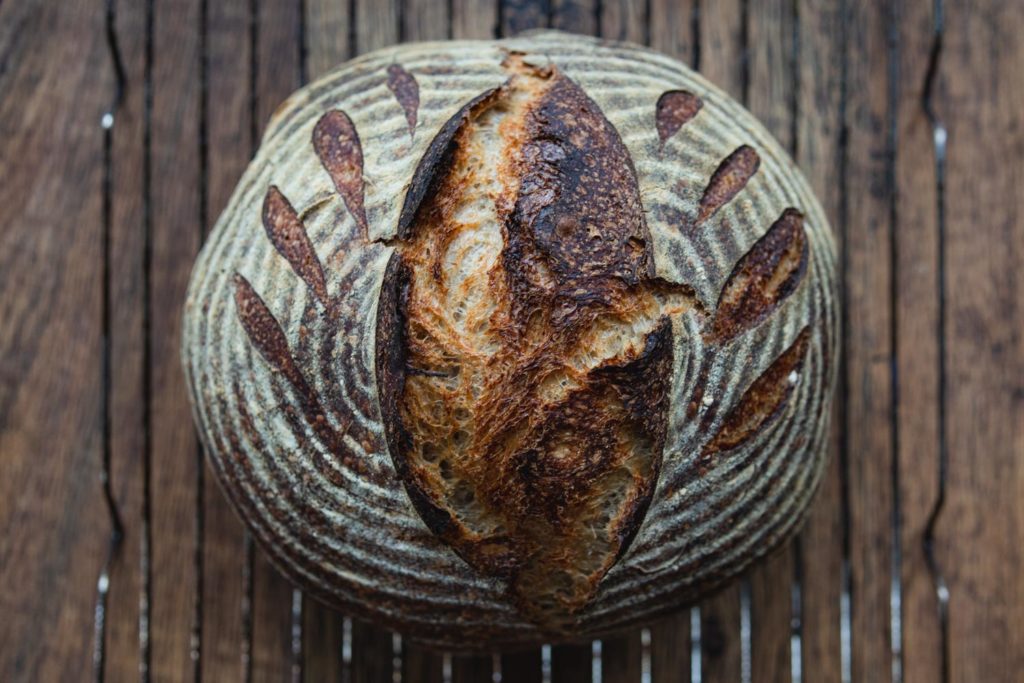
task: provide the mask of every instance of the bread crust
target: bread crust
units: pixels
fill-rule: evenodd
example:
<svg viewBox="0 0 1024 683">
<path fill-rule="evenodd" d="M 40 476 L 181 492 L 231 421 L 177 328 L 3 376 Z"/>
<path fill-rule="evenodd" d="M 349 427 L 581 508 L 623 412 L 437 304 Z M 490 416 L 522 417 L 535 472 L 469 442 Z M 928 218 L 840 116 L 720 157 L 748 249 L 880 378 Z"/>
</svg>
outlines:
<svg viewBox="0 0 1024 683">
<path fill-rule="evenodd" d="M 784 152 L 744 110 L 685 66 L 641 48 L 558 34 L 541 34 L 507 41 L 409 45 L 365 56 L 295 94 L 274 116 L 262 145 L 198 259 L 190 284 L 183 336 L 183 359 L 199 431 L 218 481 L 271 560 L 306 591 L 335 606 L 431 644 L 479 648 L 590 637 L 654 617 L 705 594 L 775 546 L 796 528 L 821 477 L 837 335 L 834 245 L 820 207 Z"/>
</svg>

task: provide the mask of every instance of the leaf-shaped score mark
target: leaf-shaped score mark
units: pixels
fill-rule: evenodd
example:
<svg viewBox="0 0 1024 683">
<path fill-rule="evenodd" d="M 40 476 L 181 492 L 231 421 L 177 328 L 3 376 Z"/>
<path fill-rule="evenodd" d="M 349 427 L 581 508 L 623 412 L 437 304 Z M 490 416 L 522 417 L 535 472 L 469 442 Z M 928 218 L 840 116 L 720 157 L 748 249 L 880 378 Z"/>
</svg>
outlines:
<svg viewBox="0 0 1024 683">
<path fill-rule="evenodd" d="M 739 193 L 758 170 L 760 162 L 759 154 L 749 145 L 742 145 L 727 157 L 713 173 L 700 201 L 696 223 L 700 224 L 712 216 Z"/>
<path fill-rule="evenodd" d="M 722 289 L 716 309 L 705 338 L 712 343 L 722 344 L 734 338 L 763 320 L 787 297 L 795 291 L 806 269 L 808 254 L 802 214 L 789 207 L 771 227 L 737 263 Z"/>
<path fill-rule="evenodd" d="M 681 127 L 697 115 L 703 105 L 701 98 L 689 92 L 681 90 L 671 90 L 663 93 L 657 101 L 655 117 L 657 130 L 660 142 L 660 147 L 663 147 L 667 140 L 677 133 Z"/>
<path fill-rule="evenodd" d="M 304 418 L 328 451 L 348 467 L 359 472 L 365 471 L 365 465 L 344 446 L 342 434 L 329 425 L 320 401 L 296 362 L 288 344 L 284 331 L 263 300 L 245 277 L 237 273 L 234 276 L 236 310 L 240 321 L 250 341 L 267 363 L 284 378 L 294 391 Z M 340 483 L 337 470 L 324 464 L 317 455 L 316 465 L 333 483 Z M 301 440 L 302 436 L 296 431 L 296 438 Z"/>
<path fill-rule="evenodd" d="M 318 406 L 309 385 L 295 361 L 288 346 L 285 334 L 265 303 L 246 278 L 236 273 L 234 277 L 236 307 L 239 319 L 251 342 L 270 366 L 283 375 L 295 390 L 306 412 L 319 413 Z"/>
<path fill-rule="evenodd" d="M 393 63 L 387 67 L 387 86 L 403 109 L 409 130 L 410 138 L 414 136 L 417 119 L 419 103 L 419 86 L 414 76 L 397 63 Z"/>
<path fill-rule="evenodd" d="M 719 452 L 733 449 L 746 442 L 782 413 L 799 380 L 810 337 L 810 326 L 805 326 L 791 346 L 775 359 L 766 371 L 752 383 L 735 406 L 724 419 L 720 430 L 703 449 L 701 456 L 705 459 Z"/>
<path fill-rule="evenodd" d="M 363 233 L 364 237 L 368 237 L 368 224 L 364 206 L 363 156 L 360 141 L 355 127 L 348 115 L 339 110 L 331 110 L 324 114 L 317 123 L 313 132 L 312 141 L 315 151 L 350 213 Z"/>
<path fill-rule="evenodd" d="M 272 185 L 266 193 L 262 209 L 262 221 L 268 236 L 275 248 L 289 263 L 297 275 L 302 279 L 317 298 L 326 306 L 328 302 L 327 286 L 323 269 L 303 224 L 293 207 L 277 187 Z"/>
</svg>

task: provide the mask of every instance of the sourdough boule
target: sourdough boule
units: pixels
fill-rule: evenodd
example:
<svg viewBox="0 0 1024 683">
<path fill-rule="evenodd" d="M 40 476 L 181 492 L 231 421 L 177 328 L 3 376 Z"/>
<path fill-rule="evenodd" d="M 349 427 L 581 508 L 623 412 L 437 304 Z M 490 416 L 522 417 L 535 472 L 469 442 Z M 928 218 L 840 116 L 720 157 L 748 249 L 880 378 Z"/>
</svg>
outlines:
<svg viewBox="0 0 1024 683">
<path fill-rule="evenodd" d="M 278 568 L 308 593 L 353 615 L 438 646 L 481 648 L 588 637 L 652 618 L 696 599 L 774 548 L 797 528 L 823 472 L 838 323 L 834 245 L 824 213 L 790 158 L 746 110 L 681 63 L 639 47 L 556 33 L 541 33 L 503 41 L 408 44 L 362 56 L 292 95 L 273 116 L 259 149 L 203 249 L 192 274 L 184 317 L 183 358 L 199 433 L 218 481 L 259 544 Z"/>
</svg>

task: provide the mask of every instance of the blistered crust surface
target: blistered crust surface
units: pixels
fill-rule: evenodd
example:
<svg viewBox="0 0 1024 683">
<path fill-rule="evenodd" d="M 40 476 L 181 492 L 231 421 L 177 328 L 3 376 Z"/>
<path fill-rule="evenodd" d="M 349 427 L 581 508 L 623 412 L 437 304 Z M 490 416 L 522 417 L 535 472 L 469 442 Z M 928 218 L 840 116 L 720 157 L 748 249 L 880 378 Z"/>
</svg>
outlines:
<svg viewBox="0 0 1024 683">
<path fill-rule="evenodd" d="M 732 575 L 787 535 L 798 522 L 821 475 L 836 336 L 834 247 L 820 207 L 782 150 L 745 111 L 683 65 L 641 49 L 575 37 L 541 35 L 502 43 L 448 43 L 405 46 L 358 59 L 292 96 L 273 119 L 263 143 L 204 248 L 191 279 L 185 322 L 183 356 L 201 435 L 223 488 L 274 562 L 312 594 L 363 617 L 376 619 L 421 639 L 458 645 L 531 641 L 544 633 L 509 595 L 507 577 L 475 568 L 428 526 L 412 502 L 387 445 L 376 371 L 380 306 L 398 310 L 398 279 L 384 277 L 399 247 L 402 201 L 432 140 L 467 102 L 506 83 L 508 50 L 522 51 L 528 64 L 552 65 L 594 102 L 616 131 L 634 166 L 654 271 L 645 276 L 692 289 L 693 304 L 670 315 L 671 362 L 664 449 L 646 515 L 629 548 L 600 581 L 595 593 L 574 616 L 574 630 L 589 635 L 666 611 Z M 359 137 L 362 175 L 341 164 L 333 174 L 312 142 L 319 122 L 326 147 L 348 141 L 347 124 Z M 291 215 L 302 224 L 309 243 L 297 236 Z M 344 112 L 345 119 L 322 120 L 329 111 Z M 697 97 L 674 96 L 656 105 L 669 90 Z M 715 321 L 719 310 L 739 312 Z"/>
</svg>

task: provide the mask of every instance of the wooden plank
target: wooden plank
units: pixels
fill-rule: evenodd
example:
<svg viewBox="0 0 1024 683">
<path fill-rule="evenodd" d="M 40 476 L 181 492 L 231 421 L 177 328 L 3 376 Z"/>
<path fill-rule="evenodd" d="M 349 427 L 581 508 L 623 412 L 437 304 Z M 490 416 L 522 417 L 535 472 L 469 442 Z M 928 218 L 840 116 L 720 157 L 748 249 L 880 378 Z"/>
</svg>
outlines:
<svg viewBox="0 0 1024 683">
<path fill-rule="evenodd" d="M 592 679 L 593 663 L 592 644 L 575 644 L 557 645 L 552 647 L 552 683 L 590 683 Z"/>
<path fill-rule="evenodd" d="M 653 683 L 681 683 L 691 680 L 691 651 L 690 608 L 685 608 L 651 625 L 651 673 Z M 693 66 L 696 56 L 694 21 L 696 17 L 696 0 L 677 1 L 673 0 L 652 0 L 650 7 L 650 46 Z"/>
<path fill-rule="evenodd" d="M 146 9 L 143 3 L 118 6 L 115 25 L 127 83 L 122 100 L 115 112 L 111 136 L 110 290 L 109 294 L 111 378 L 110 413 L 111 478 L 123 521 L 125 534 L 111 568 L 107 623 L 106 680 L 134 680 L 138 676 L 139 660 L 140 525 L 139 514 L 142 508 L 142 406 L 144 398 L 142 385 L 143 233 L 142 171 L 144 162 L 143 127 L 144 89 L 129 85 L 142 83 L 145 69 Z"/>
<path fill-rule="evenodd" d="M 744 97 L 744 87 L 743 0 L 721 0 L 717 2 L 701 2 L 698 25 L 700 50 L 697 62 L 697 67 L 703 75 L 741 102 Z"/>
<path fill-rule="evenodd" d="M 402 658 L 402 683 L 443 683 L 443 659 L 441 655 L 434 651 L 403 641 Z"/>
<path fill-rule="evenodd" d="M 792 153 L 794 149 L 796 67 L 795 56 L 795 7 L 790 0 L 768 0 L 748 5 L 747 29 L 748 79 L 746 90 L 747 106 L 785 148 Z M 795 567 L 794 546 L 789 543 L 749 571 L 751 605 L 751 637 L 750 648 L 752 680 L 787 682 L 791 679 L 790 633 L 793 615 L 792 596 Z"/>
<path fill-rule="evenodd" d="M 646 43 L 648 28 L 647 3 L 642 0 L 608 0 L 601 5 L 600 22 L 600 30 L 603 37 L 614 40 Z"/>
<path fill-rule="evenodd" d="M 305 0 L 305 36 L 306 72 L 309 80 L 316 80 L 333 68 L 341 64 L 351 56 L 350 33 L 353 18 L 350 13 L 350 4 L 345 0 Z"/>
<path fill-rule="evenodd" d="M 542 653 L 540 647 L 526 650 L 501 654 L 501 662 L 502 680 L 530 683 L 540 683 L 542 679 Z"/>
<path fill-rule="evenodd" d="M 426 40 L 443 40 L 449 37 L 451 30 L 451 20 L 448 3 L 442 3 L 429 0 L 406 0 L 403 5 L 401 35 L 403 40 L 413 41 Z"/>
<path fill-rule="evenodd" d="M 741 674 L 740 605 L 740 584 L 734 583 L 715 595 L 700 602 L 701 644 L 701 663 L 702 681 L 713 683 L 739 681 Z"/>
<path fill-rule="evenodd" d="M 350 30 L 353 18 L 350 13 L 350 4 L 341 0 L 305 0 L 305 43 L 306 74 L 311 81 L 319 78 L 351 57 Z M 303 675 L 306 681 L 341 681 L 345 673 L 343 659 L 344 637 L 344 618 L 342 614 L 310 597 L 303 597 L 304 627 Z"/>
<path fill-rule="evenodd" d="M 484 655 L 455 655 L 451 657 L 452 683 L 486 683 L 492 680 L 494 664 L 492 655 L 482 654 Z"/>
<path fill-rule="evenodd" d="M 642 669 L 642 659 L 641 636 L 639 629 L 635 629 L 622 634 L 602 639 L 602 665 L 601 670 L 603 683 L 636 683 L 640 681 Z"/>
<path fill-rule="evenodd" d="M 227 202 L 250 157 L 254 144 L 250 85 L 251 51 L 249 7 L 242 3 L 207 3 L 207 97 L 205 119 L 208 152 L 206 159 L 206 230 L 208 234 Z M 243 589 L 241 580 L 244 560 L 243 527 L 218 485 L 211 467 L 206 464 L 203 511 L 204 518 L 203 581 L 204 585 L 202 675 L 205 680 L 239 680 L 243 679 L 242 662 L 243 631 L 241 622 Z"/>
<path fill-rule="evenodd" d="M 846 399 L 843 434 L 849 507 L 849 556 L 852 603 L 851 608 L 852 676 L 854 680 L 891 681 L 890 595 L 893 488 L 891 361 L 891 201 L 888 131 L 888 63 L 886 46 L 888 10 L 882 3 L 851 3 L 843 26 L 847 32 L 846 73 L 846 124 L 845 214 L 840 222 L 844 232 L 845 318 L 844 338 Z"/>
<path fill-rule="evenodd" d="M 698 0 L 650 0 L 650 46 L 682 61 L 691 67 L 695 67 L 696 51 L 696 44 L 694 32 Z"/>
<path fill-rule="evenodd" d="M 588 35 L 596 35 L 598 14 L 597 0 L 551 0 L 551 15 L 550 24 L 552 28 Z"/>
<path fill-rule="evenodd" d="M 498 18 L 498 0 L 450 0 L 452 25 L 451 34 L 454 39 L 486 39 L 495 37 L 499 25 Z"/>
<path fill-rule="evenodd" d="M 392 635 L 388 632 L 372 625 L 354 621 L 352 625 L 352 667 L 351 682 L 356 683 L 391 683 L 393 679 L 393 650 Z"/>
<path fill-rule="evenodd" d="M 799 77 L 797 111 L 796 159 L 825 211 L 834 231 L 840 229 L 840 133 L 842 124 L 840 113 L 843 23 L 839 5 L 828 0 L 801 0 L 798 6 L 797 21 Z M 802 621 L 802 670 L 827 683 L 838 683 L 841 679 L 840 613 L 843 529 L 840 474 L 839 439 L 844 400 L 837 387 L 833 406 L 829 464 L 799 540 L 802 551 L 800 560 Z"/>
<path fill-rule="evenodd" d="M 502 0 L 501 5 L 501 23 L 500 28 L 502 36 L 513 36 L 524 31 L 548 27 L 550 19 L 551 9 L 549 0 Z"/>
<path fill-rule="evenodd" d="M 651 625 L 651 674 L 653 683 L 685 683 L 691 681 L 691 652 L 690 609 L 683 609 Z"/>
<path fill-rule="evenodd" d="M 90 664 L 97 579 L 110 534 L 99 483 L 101 447 L 101 335 L 100 312 L 102 272 L 101 211 L 102 133 L 98 125 L 113 88 L 101 17 L 93 3 L 4 3 L 0 10 L 0 130 L 0 201 L 0 374 L 0 448 L 4 468 L 0 481 L 0 516 L 4 531 L 0 540 L 0 678 L 7 680 L 73 680 L 82 677 Z"/>
<path fill-rule="evenodd" d="M 951 679 L 958 681 L 1018 680 L 1024 667 L 1024 549 L 1024 503 L 1024 336 L 1024 278 L 1020 277 L 1024 239 L 1024 201 L 1019 186 L 1024 174 L 1024 136 L 1020 124 L 1024 47 L 1017 38 L 1024 26 L 1024 6 L 988 0 L 974 3 L 946 3 L 946 31 L 937 106 L 949 129 L 948 176 L 943 198 L 947 213 L 944 272 L 945 316 L 945 436 L 949 457 L 947 504 L 937 524 L 937 557 L 949 581 L 949 635 Z"/>
<path fill-rule="evenodd" d="M 903 7 L 899 19 L 899 58 L 902 85 L 897 103 L 896 191 L 899 201 L 896 227 L 896 294 L 895 306 L 897 371 L 900 381 L 897 419 L 900 486 L 903 665 L 904 680 L 941 681 L 942 647 L 936 591 L 922 551 L 924 535 L 938 491 L 939 441 L 939 414 L 938 255 L 936 164 L 931 126 L 921 105 L 932 44 L 932 15 L 929 3 L 912 3 Z"/>
<path fill-rule="evenodd" d="M 399 23 L 400 9 L 399 0 L 354 0 L 355 44 L 352 46 L 355 54 L 361 54 L 397 43 L 399 39 L 400 21 Z"/>
<path fill-rule="evenodd" d="M 152 46 L 150 156 L 150 246 L 148 318 L 150 330 L 148 337 L 149 373 L 143 384 L 150 390 L 147 405 L 150 417 L 149 459 L 151 600 L 149 617 L 150 675 L 157 680 L 183 680 L 191 676 L 190 635 L 192 607 L 199 581 L 191 553 L 194 543 L 195 488 L 198 461 L 196 442 L 179 355 L 181 312 L 189 276 L 200 242 L 199 98 L 200 94 L 200 2 L 196 0 L 172 0 L 154 5 Z"/>
</svg>

